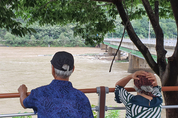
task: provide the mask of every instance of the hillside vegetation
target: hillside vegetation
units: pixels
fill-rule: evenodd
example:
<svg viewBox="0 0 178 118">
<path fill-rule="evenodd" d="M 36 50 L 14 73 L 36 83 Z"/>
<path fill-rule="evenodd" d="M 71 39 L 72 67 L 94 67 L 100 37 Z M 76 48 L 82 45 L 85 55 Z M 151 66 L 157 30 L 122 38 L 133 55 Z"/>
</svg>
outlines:
<svg viewBox="0 0 178 118">
<path fill-rule="evenodd" d="M 48 46 L 57 47 L 77 47 L 92 46 L 90 45 L 86 45 L 84 41 L 81 37 L 77 36 L 78 37 L 74 37 L 73 32 L 73 28 L 76 24 L 69 24 L 65 26 L 53 25 L 55 26 L 47 25 L 40 27 L 37 22 L 36 24 L 31 25 L 31 27 L 35 29 L 37 33 L 33 33 L 32 35 L 26 35 L 25 37 L 21 37 L 13 35 L 4 29 L 0 29 L 0 40 L 1 40 L 3 44 L 10 46 L 40 46 L 44 47 Z M 149 32 L 150 30 L 150 36 L 151 38 L 155 38 L 155 34 L 151 26 L 149 29 L 149 21 L 147 17 L 143 17 L 142 19 L 136 20 L 132 20 L 132 23 L 136 33 L 137 33 L 140 38 L 148 38 Z M 160 23 L 163 30 L 165 39 L 173 39 L 178 36 L 177 35 L 175 21 L 171 19 L 160 19 Z M 123 31 L 124 27 L 121 23 L 121 19 L 117 18 L 115 22 L 117 26 L 114 32 L 112 33 L 107 33 L 105 37 L 110 38 L 121 38 L 122 36 Z M 128 37 L 127 32 L 124 37 Z"/>
</svg>

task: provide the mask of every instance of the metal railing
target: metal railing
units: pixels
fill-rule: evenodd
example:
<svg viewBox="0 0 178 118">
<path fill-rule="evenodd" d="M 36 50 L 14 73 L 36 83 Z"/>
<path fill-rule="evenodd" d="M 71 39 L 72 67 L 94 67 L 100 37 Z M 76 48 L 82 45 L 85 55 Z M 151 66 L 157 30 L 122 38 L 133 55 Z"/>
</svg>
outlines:
<svg viewBox="0 0 178 118">
<path fill-rule="evenodd" d="M 164 41 L 164 45 L 167 46 L 176 46 L 177 40 L 178 39 L 165 39 Z M 141 41 L 145 44 L 154 44 L 155 46 L 156 42 L 156 39 L 154 38 L 152 39 L 141 39 Z M 114 41 L 119 42 L 122 40 L 119 38 L 105 38 L 104 41 Z M 124 39 L 123 42 L 128 42 L 132 43 L 133 42 L 129 39 Z"/>
<path fill-rule="evenodd" d="M 99 97 L 98 106 L 97 106 L 91 109 L 97 111 L 97 117 L 100 118 L 104 118 L 105 116 L 105 111 L 110 110 L 125 110 L 125 107 L 109 107 L 105 106 L 106 98 L 106 94 L 110 92 L 114 92 L 115 90 L 115 88 L 110 88 L 103 86 L 99 86 L 101 87 L 86 89 L 78 89 L 84 93 L 97 93 Z M 13 114 L 4 114 L 0 115 L 0 117 L 6 117 L 23 116 L 27 116 L 36 115 L 38 114 L 30 113 L 17 113 Z M 20 97 L 19 93 L 2 93 L 4 94 L 0 94 L 0 98 L 13 98 Z M 166 86 L 162 87 L 162 91 L 178 91 L 178 86 L 169 86 L 165 87 Z M 167 106 L 162 106 L 163 109 L 165 109 L 178 108 L 178 105 L 165 105 Z M 129 92 L 135 92 L 135 89 L 133 88 L 124 88 Z M 30 93 L 31 92 L 28 92 L 28 96 Z"/>
</svg>

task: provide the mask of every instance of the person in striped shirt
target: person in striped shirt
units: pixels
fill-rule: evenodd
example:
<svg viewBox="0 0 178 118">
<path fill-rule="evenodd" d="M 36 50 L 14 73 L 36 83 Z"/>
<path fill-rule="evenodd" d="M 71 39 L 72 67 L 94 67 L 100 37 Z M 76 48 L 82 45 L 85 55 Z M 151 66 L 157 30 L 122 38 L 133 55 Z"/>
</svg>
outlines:
<svg viewBox="0 0 178 118">
<path fill-rule="evenodd" d="M 126 109 L 126 118 L 161 118 L 161 113 L 162 107 L 161 109 L 162 104 L 162 100 L 161 87 L 157 85 L 157 81 L 156 78 L 153 73 L 151 73 L 143 71 L 136 71 L 136 72 L 127 76 L 120 80 L 116 83 L 115 94 L 115 101 L 118 103 L 122 103 L 125 105 Z M 137 95 L 134 95 L 128 92 L 124 89 L 125 85 L 133 78 L 135 87 L 134 87 L 137 92 Z"/>
</svg>

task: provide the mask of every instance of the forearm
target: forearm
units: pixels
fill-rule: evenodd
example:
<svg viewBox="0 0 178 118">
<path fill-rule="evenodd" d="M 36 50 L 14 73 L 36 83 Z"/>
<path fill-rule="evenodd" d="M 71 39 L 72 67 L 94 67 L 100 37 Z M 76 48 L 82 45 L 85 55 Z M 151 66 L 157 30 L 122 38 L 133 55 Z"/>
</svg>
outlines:
<svg viewBox="0 0 178 118">
<path fill-rule="evenodd" d="M 23 103 L 24 99 L 27 97 L 27 93 L 23 93 L 25 92 L 21 93 L 20 94 L 20 102 L 23 108 L 26 108 Z"/>
<path fill-rule="evenodd" d="M 132 74 L 131 74 L 127 76 L 118 81 L 115 85 L 116 87 L 118 85 L 122 87 L 126 87 L 125 86 L 132 78 Z"/>
</svg>

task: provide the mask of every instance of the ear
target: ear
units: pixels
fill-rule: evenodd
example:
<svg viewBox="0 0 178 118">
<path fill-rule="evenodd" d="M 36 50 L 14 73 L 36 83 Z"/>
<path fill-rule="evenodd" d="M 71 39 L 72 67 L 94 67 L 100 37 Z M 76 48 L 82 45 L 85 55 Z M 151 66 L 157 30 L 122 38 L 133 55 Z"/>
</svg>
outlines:
<svg viewBox="0 0 178 118">
<path fill-rule="evenodd" d="M 55 79 L 55 70 L 53 64 L 52 66 L 52 74 Z"/>
<path fill-rule="evenodd" d="M 74 73 L 75 67 L 74 65 L 72 73 L 73 71 Z"/>
</svg>

